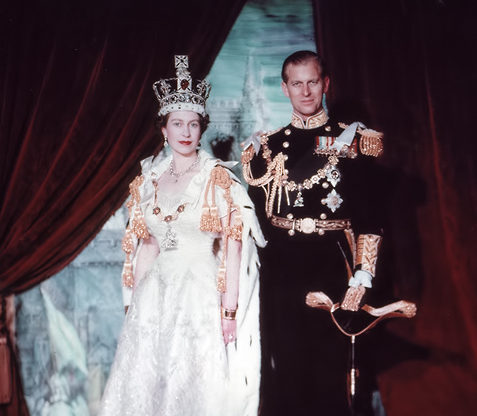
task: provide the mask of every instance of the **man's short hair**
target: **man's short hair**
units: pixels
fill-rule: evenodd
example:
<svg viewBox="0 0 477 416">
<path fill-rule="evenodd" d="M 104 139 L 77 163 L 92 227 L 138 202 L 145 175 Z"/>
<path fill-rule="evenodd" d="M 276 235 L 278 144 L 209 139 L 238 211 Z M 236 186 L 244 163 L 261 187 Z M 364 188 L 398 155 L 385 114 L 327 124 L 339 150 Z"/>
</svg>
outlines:
<svg viewBox="0 0 477 416">
<path fill-rule="evenodd" d="M 286 70 L 289 65 L 304 64 L 311 60 L 315 60 L 321 70 L 321 77 L 324 78 L 328 76 L 328 73 L 325 62 L 321 56 L 316 53 L 312 51 L 306 50 L 301 50 L 294 53 L 287 57 L 283 63 L 281 75 L 282 79 L 285 83 L 288 81 L 287 76 Z"/>
</svg>

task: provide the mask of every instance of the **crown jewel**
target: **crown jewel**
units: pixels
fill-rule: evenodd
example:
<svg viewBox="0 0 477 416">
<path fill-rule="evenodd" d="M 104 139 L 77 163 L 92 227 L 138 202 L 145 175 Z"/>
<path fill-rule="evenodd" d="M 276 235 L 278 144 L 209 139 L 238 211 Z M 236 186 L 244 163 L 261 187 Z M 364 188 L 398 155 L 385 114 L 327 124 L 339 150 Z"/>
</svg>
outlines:
<svg viewBox="0 0 477 416">
<path fill-rule="evenodd" d="M 210 92 L 211 87 L 208 81 L 204 80 L 192 80 L 188 67 L 188 55 L 175 55 L 176 78 L 162 79 L 153 83 L 153 89 L 159 102 L 159 115 L 165 115 L 173 111 L 188 110 L 193 111 L 203 116 L 207 114 L 205 108 L 205 104 Z"/>
</svg>

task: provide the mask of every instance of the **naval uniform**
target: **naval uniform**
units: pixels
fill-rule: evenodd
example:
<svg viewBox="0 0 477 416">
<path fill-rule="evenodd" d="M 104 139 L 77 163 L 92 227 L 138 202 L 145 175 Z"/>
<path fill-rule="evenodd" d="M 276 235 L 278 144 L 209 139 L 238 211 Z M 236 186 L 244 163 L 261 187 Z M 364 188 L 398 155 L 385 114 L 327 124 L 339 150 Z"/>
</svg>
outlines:
<svg viewBox="0 0 477 416">
<path fill-rule="evenodd" d="M 350 126 L 331 120 L 323 111 L 305 121 L 293 114 L 291 125 L 260 136 L 260 149 L 251 145 L 245 148 L 242 155 L 244 174 L 268 245 L 261 251 L 261 325 L 263 358 L 262 363 L 262 415 L 348 415 L 346 381 L 348 362 L 348 339 L 336 329 L 326 312 L 308 307 L 305 303 L 306 294 L 311 291 L 323 291 L 335 302 L 341 301 L 353 271 L 363 266 L 356 263 L 356 244 L 360 236 L 369 237 L 367 243 L 375 262 L 381 233 L 380 192 L 373 184 L 376 178 L 375 157 L 382 153 L 382 135 L 355 122 Z"/>
</svg>

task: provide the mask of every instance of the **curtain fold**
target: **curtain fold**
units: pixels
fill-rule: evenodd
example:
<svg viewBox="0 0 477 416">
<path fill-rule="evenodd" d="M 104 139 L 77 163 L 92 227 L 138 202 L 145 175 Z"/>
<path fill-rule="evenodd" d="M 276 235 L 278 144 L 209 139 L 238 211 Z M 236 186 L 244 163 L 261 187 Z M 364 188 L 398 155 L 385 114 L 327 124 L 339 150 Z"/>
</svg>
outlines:
<svg viewBox="0 0 477 416">
<path fill-rule="evenodd" d="M 0 156 L 0 295 L 5 296 L 23 291 L 56 273 L 72 261 L 93 238 L 128 195 L 127 185 L 139 169 L 139 160 L 159 149 L 153 125 L 157 106 L 152 91 L 152 83 L 159 78 L 174 75 L 173 54 L 188 54 L 193 77 L 205 77 L 246 0 L 185 2 L 114 0 L 67 2 L 59 0 L 26 0 L 2 5 L 0 26 Z M 10 405 L 0 405 L 1 415 L 26 414 L 26 406 L 18 404 L 21 400 L 18 372 L 13 373 L 17 388 Z"/>
<path fill-rule="evenodd" d="M 393 180 L 383 184 L 391 188 L 392 194 L 388 202 L 388 225 L 384 236 L 388 250 L 386 274 L 376 278 L 389 281 L 397 297 L 415 301 L 418 306 L 418 315 L 411 321 L 389 322 L 387 328 L 397 336 L 393 342 L 383 345 L 382 355 L 389 361 L 383 363 L 379 378 L 382 396 L 388 415 L 468 415 L 477 410 L 477 328 L 476 320 L 477 284 L 474 275 L 477 268 L 476 251 L 477 175 L 475 169 L 477 150 L 473 130 L 473 110 L 477 87 L 477 58 L 473 51 L 477 35 L 477 8 L 469 1 L 392 0 L 385 2 L 374 0 L 314 0 L 317 47 L 327 59 L 331 74 L 330 106 L 334 114 L 361 118 L 368 126 L 385 132 L 385 155 L 382 162 Z"/>
</svg>

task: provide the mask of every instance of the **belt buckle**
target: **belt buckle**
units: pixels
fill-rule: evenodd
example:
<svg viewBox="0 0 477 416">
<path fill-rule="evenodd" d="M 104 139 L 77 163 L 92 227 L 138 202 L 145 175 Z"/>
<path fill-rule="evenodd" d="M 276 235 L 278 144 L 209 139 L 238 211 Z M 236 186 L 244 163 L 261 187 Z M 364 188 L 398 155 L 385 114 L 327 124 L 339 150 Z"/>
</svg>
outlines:
<svg viewBox="0 0 477 416">
<path fill-rule="evenodd" d="M 300 220 L 300 231 L 305 234 L 310 234 L 314 232 L 315 232 L 316 228 L 315 220 L 312 218 L 307 217 Z"/>
</svg>

